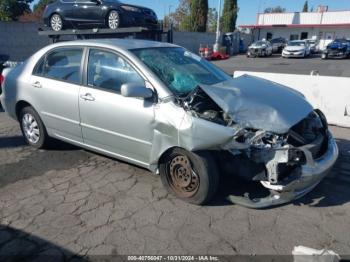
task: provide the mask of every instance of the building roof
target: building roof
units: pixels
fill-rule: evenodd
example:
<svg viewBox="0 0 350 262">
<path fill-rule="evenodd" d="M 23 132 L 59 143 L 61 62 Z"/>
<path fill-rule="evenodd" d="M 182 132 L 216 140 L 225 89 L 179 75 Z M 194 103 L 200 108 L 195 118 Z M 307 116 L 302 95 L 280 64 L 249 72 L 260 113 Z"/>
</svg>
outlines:
<svg viewBox="0 0 350 262">
<path fill-rule="evenodd" d="M 256 24 L 252 25 L 241 25 L 240 28 L 249 28 L 253 29 L 266 28 L 282 27 L 291 28 L 308 28 L 312 27 L 323 28 L 350 28 L 350 11 L 334 11 L 330 12 L 310 12 L 278 13 L 259 13 L 257 16 L 257 20 Z"/>
</svg>

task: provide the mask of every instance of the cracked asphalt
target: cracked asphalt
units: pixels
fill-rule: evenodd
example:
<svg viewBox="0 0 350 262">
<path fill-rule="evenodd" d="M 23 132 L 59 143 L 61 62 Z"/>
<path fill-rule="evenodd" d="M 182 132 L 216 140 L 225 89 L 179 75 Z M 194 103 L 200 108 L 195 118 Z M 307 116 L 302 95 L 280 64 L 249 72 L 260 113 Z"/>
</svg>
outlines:
<svg viewBox="0 0 350 262">
<path fill-rule="evenodd" d="M 224 181 L 221 186 L 221 192 L 213 202 L 206 206 L 201 207 L 188 204 L 176 199 L 164 190 L 158 177 L 143 169 L 62 143 L 55 143 L 50 150 L 36 150 L 25 145 L 18 124 L 0 111 L 0 256 L 22 255 L 35 259 L 49 255 L 68 260 L 80 256 L 84 258 L 94 255 L 176 254 L 180 255 L 191 254 L 213 254 L 218 255 L 243 254 L 289 255 L 295 245 L 302 245 L 318 249 L 326 248 L 331 249 L 340 254 L 348 255 L 350 251 L 350 129 L 332 127 L 340 148 L 340 158 L 332 172 L 312 193 L 294 203 L 264 210 L 252 210 L 225 202 L 225 192 L 233 188 L 242 186 L 235 181 Z"/>
</svg>

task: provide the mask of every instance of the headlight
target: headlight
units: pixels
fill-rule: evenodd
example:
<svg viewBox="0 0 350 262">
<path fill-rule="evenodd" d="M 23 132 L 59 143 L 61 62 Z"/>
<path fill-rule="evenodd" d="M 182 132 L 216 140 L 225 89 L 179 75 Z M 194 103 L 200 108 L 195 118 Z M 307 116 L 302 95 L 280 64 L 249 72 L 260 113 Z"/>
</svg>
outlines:
<svg viewBox="0 0 350 262">
<path fill-rule="evenodd" d="M 125 6 L 122 6 L 120 7 L 126 11 L 133 12 L 139 12 L 140 14 L 141 10 L 141 9 L 135 7 L 129 6 L 123 5 Z"/>
</svg>

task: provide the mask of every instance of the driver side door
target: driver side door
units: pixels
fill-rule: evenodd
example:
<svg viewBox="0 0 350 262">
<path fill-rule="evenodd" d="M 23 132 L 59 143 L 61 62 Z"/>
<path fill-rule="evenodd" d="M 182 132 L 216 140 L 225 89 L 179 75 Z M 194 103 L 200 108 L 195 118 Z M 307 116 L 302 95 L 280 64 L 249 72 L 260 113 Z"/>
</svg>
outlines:
<svg viewBox="0 0 350 262">
<path fill-rule="evenodd" d="M 121 85 L 128 83 L 137 83 L 141 85 L 145 85 L 144 79 L 130 62 L 126 60 L 123 56 L 112 51 L 96 49 L 90 49 L 88 55 L 87 64 L 85 68 L 85 84 L 80 90 L 79 101 L 81 124 L 84 143 L 91 147 L 125 160 L 133 162 L 137 164 L 146 165 L 149 161 L 152 147 L 154 115 L 154 102 L 150 100 L 122 96 L 120 92 Z"/>
</svg>

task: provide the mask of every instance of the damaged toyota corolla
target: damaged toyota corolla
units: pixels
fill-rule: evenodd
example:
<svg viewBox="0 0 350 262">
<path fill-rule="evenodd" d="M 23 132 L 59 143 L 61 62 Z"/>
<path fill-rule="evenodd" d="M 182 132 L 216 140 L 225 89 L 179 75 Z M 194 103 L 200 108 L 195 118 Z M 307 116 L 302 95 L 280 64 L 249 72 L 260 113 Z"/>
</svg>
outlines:
<svg viewBox="0 0 350 262">
<path fill-rule="evenodd" d="M 234 79 L 210 63 L 178 46 L 157 42 L 130 40 L 91 40 L 60 43 L 44 48 L 5 76 L 2 104 L 9 115 L 18 120 L 25 138 L 30 145 L 40 148 L 46 146 L 49 136 L 144 167 L 158 174 L 167 190 L 183 200 L 196 204 L 206 204 L 217 191 L 219 179 L 225 173 L 259 183 L 270 191 L 270 196 L 254 199 L 238 196 L 229 196 L 231 202 L 254 208 L 261 208 L 289 202 L 306 194 L 317 185 L 332 167 L 338 157 L 338 148 L 328 128 L 327 121 L 321 111 L 313 109 L 301 94 L 288 88 L 269 81 L 246 75 Z"/>
</svg>

